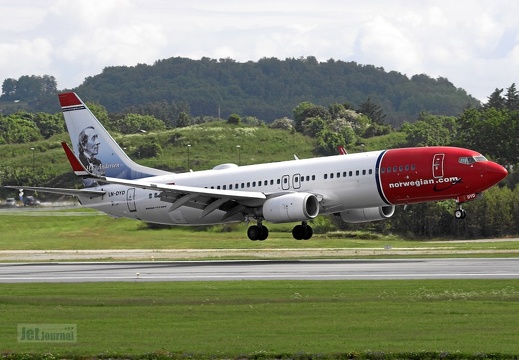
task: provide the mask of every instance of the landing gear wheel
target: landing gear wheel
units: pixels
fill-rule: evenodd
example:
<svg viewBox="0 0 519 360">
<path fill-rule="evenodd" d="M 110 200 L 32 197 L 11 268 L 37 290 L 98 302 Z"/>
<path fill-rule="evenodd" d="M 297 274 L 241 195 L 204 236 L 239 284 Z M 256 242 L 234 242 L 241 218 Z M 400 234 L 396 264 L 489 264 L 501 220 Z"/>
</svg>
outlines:
<svg viewBox="0 0 519 360">
<path fill-rule="evenodd" d="M 454 213 L 456 219 L 462 219 L 466 218 L 466 211 L 462 209 L 459 209 L 455 211 L 455 215 Z"/>
<path fill-rule="evenodd" d="M 303 224 L 301 225 L 297 225 L 293 228 L 292 233 L 294 239 L 299 240 L 306 240 L 310 239 L 313 235 L 313 229 L 309 226 L 307 224 Z"/>
<path fill-rule="evenodd" d="M 249 239 L 253 241 L 259 240 L 262 241 L 266 240 L 269 234 L 268 228 L 262 225 L 261 226 L 255 225 L 253 225 L 248 228 L 247 234 Z"/>
<path fill-rule="evenodd" d="M 261 230 L 259 226 L 255 225 L 253 225 L 249 227 L 247 231 L 248 238 L 253 241 L 254 241 L 258 240 L 261 234 Z"/>
<path fill-rule="evenodd" d="M 269 234 L 269 231 L 267 227 L 265 226 L 261 226 L 260 229 L 260 237 L 259 235 L 258 240 L 262 241 L 266 240 Z"/>
</svg>

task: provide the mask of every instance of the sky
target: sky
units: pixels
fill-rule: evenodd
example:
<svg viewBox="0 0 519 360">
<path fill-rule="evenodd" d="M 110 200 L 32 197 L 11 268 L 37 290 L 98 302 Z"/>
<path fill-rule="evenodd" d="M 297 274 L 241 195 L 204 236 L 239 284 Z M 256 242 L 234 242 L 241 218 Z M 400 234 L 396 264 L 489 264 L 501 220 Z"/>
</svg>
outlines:
<svg viewBox="0 0 519 360">
<path fill-rule="evenodd" d="M 519 83 L 519 1 L 511 0 L 210 0 L 0 0 L 0 82 L 25 75 L 53 75 L 58 83 L 58 89 L 69 89 L 80 85 L 86 77 L 98 75 L 107 66 L 133 66 L 137 64 L 152 64 L 157 60 L 174 57 L 201 58 L 230 58 L 240 62 L 252 61 L 272 57 L 280 59 L 314 56 L 322 62 L 332 59 L 372 65 L 407 75 L 426 74 L 434 78 L 443 77 L 485 103 L 495 88 L 506 89 L 513 83 Z"/>
</svg>

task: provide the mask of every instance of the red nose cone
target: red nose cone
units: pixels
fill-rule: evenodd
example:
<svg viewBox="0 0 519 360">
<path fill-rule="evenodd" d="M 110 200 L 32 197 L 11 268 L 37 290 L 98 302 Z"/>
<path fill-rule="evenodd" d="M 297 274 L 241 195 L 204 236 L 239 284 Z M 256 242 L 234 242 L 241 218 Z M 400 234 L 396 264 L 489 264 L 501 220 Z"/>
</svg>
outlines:
<svg viewBox="0 0 519 360">
<path fill-rule="evenodd" d="M 490 186 L 494 185 L 498 183 L 502 180 L 508 175 L 508 171 L 502 166 L 496 163 L 492 162 L 488 162 L 487 167 L 487 174 L 488 180 L 492 182 Z"/>
</svg>

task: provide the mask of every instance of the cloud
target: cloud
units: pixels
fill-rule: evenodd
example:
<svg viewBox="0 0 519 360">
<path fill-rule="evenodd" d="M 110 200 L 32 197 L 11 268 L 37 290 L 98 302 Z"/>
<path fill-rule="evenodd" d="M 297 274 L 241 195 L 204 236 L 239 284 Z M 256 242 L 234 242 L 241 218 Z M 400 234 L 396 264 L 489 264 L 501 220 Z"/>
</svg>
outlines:
<svg viewBox="0 0 519 360">
<path fill-rule="evenodd" d="M 372 65 L 411 76 L 418 73 L 425 73 L 433 77 L 446 77 L 457 86 L 483 100 L 497 87 L 508 87 L 519 78 L 519 24 L 516 19 L 519 8 L 519 2 L 512 0 L 493 2 L 485 0 L 396 0 L 391 2 L 380 0 L 361 1 L 357 0 L 270 0 L 238 2 L 231 0 L 210 1 L 150 0 L 146 2 L 135 0 L 49 0 L 42 2 L 27 0 L 5 0 L 2 6 L 3 21 L 0 25 L 0 80 L 23 75 L 54 75 L 59 86 L 71 88 L 79 85 L 86 76 L 96 75 L 108 66 L 150 63 L 160 59 L 181 56 L 197 59 L 202 57 L 219 58 L 229 57 L 239 61 L 257 60 L 264 57 L 276 57 L 282 59 L 289 57 L 314 56 L 321 61 L 333 59 Z"/>
</svg>

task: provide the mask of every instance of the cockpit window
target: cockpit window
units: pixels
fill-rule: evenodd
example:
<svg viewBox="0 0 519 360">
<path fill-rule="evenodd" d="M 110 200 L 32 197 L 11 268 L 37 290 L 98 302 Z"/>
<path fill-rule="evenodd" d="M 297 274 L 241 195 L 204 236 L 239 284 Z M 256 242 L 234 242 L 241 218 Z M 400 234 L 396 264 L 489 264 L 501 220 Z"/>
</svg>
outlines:
<svg viewBox="0 0 519 360">
<path fill-rule="evenodd" d="M 466 164 L 469 165 L 474 163 L 477 162 L 487 161 L 487 160 L 484 156 L 480 155 L 479 156 L 467 157 L 460 157 L 458 161 L 462 164 Z"/>
</svg>

